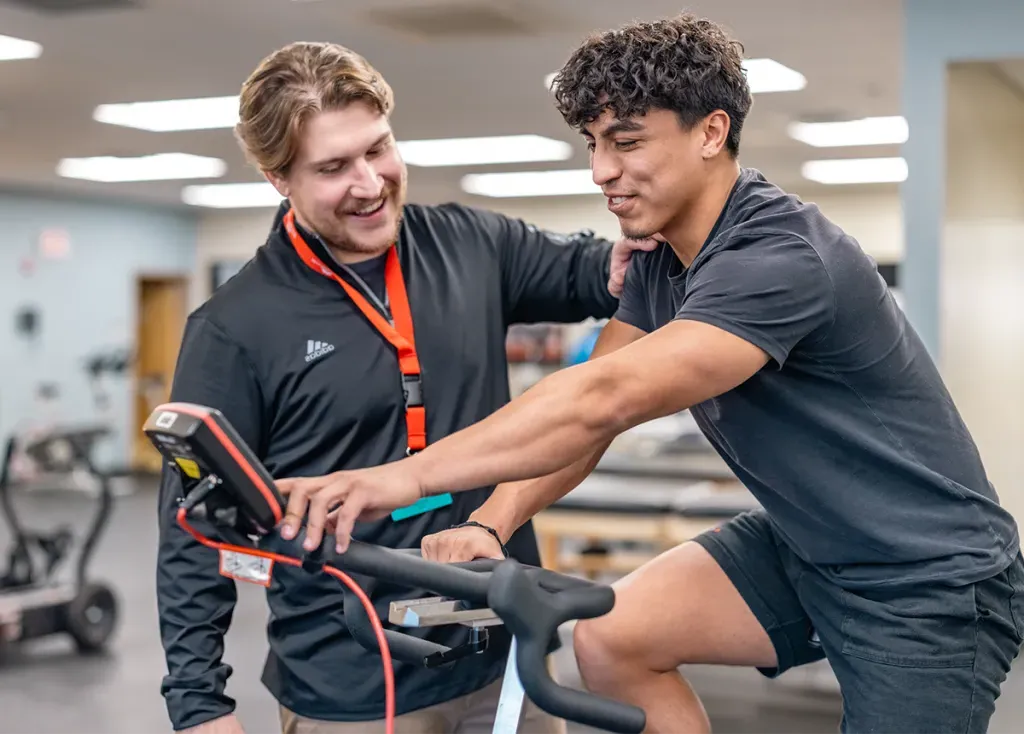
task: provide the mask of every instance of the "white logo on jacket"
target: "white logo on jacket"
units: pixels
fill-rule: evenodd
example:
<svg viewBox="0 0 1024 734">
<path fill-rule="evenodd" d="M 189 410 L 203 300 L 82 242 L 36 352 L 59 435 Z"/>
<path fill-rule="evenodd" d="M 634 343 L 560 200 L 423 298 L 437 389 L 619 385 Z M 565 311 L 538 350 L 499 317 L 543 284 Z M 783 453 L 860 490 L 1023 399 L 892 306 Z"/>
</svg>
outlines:
<svg viewBox="0 0 1024 734">
<path fill-rule="evenodd" d="M 310 363 L 334 351 L 335 347 L 328 343 L 321 341 L 307 340 L 307 350 L 305 358 L 306 363 Z"/>
</svg>

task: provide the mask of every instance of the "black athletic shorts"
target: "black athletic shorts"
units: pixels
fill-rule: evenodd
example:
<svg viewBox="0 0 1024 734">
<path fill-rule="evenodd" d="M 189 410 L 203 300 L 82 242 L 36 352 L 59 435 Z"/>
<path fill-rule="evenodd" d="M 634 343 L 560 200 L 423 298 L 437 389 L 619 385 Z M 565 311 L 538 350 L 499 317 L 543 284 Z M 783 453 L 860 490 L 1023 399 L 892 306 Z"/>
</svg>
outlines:
<svg viewBox="0 0 1024 734">
<path fill-rule="evenodd" d="M 842 732 L 898 732 L 902 734 L 986 731 L 1001 685 L 1021 647 L 1024 630 L 1024 559 L 1019 555 L 1007 569 L 984 581 L 964 586 L 926 585 L 890 590 L 848 591 L 829 581 L 813 566 L 796 557 L 778 536 L 763 509 L 745 513 L 696 539 L 718 562 L 769 635 L 777 653 L 778 667 L 760 672 L 772 678 L 791 668 L 826 658 L 840 683 L 843 700 Z"/>
</svg>

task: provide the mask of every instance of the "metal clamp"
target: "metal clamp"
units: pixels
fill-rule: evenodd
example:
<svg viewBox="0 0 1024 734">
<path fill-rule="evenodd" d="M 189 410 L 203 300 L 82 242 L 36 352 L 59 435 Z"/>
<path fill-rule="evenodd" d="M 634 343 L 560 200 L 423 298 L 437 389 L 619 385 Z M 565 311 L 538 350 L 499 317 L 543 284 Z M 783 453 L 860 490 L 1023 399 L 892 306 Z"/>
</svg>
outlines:
<svg viewBox="0 0 1024 734">
<path fill-rule="evenodd" d="M 452 624 L 459 624 L 473 628 L 503 625 L 502 620 L 490 608 L 468 608 L 464 602 L 443 597 L 429 597 L 418 599 L 395 601 L 391 602 L 389 610 L 389 622 L 398 626 L 409 627 L 428 627 Z"/>
</svg>

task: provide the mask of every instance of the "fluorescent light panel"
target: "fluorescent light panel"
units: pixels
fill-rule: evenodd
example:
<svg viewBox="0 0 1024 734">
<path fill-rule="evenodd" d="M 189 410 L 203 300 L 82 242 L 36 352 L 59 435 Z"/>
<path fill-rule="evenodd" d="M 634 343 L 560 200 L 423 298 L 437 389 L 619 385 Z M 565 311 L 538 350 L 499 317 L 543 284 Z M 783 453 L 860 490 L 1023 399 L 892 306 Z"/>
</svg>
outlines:
<svg viewBox="0 0 1024 734">
<path fill-rule="evenodd" d="M 841 159 L 808 161 L 802 165 L 802 175 L 809 180 L 824 184 L 898 183 L 907 179 L 908 167 L 905 159 L 900 157 L 891 158 Z"/>
<path fill-rule="evenodd" d="M 399 141 L 398 146 L 404 160 L 411 165 L 427 167 L 474 165 L 567 160 L 573 155 L 573 148 L 569 143 L 537 135 L 511 135 L 503 136 L 427 140 Z"/>
<path fill-rule="evenodd" d="M 802 90 L 806 85 L 806 78 L 800 73 L 770 58 L 745 59 L 742 63 L 747 76 L 748 84 L 752 93 L 756 94 L 795 91 Z"/>
<path fill-rule="evenodd" d="M 235 183 L 231 184 L 197 185 L 185 187 L 182 192 L 182 200 L 189 205 L 212 208 L 244 208 L 277 207 L 284 198 L 270 183 Z"/>
<path fill-rule="evenodd" d="M 0 61 L 30 59 L 38 58 L 42 53 L 43 48 L 39 43 L 4 35 L 0 35 Z"/>
<path fill-rule="evenodd" d="M 753 94 L 803 90 L 806 85 L 806 78 L 800 73 L 770 58 L 760 58 L 743 60 L 743 67 L 747 75 L 748 84 Z M 545 76 L 544 82 L 546 89 L 550 90 L 556 74 L 552 73 Z"/>
<path fill-rule="evenodd" d="M 233 96 L 109 104 L 102 104 L 95 108 L 93 118 L 100 122 L 158 132 L 228 128 L 232 127 L 238 122 L 238 96 Z"/>
<path fill-rule="evenodd" d="M 598 194 L 602 193 L 600 187 L 593 183 L 592 172 L 588 169 L 472 174 L 464 176 L 461 181 L 462 189 L 468 193 L 483 196 L 500 198 Z"/>
<path fill-rule="evenodd" d="M 207 178 L 223 176 L 227 168 L 224 160 L 181 153 L 164 153 L 137 157 L 115 157 L 109 156 L 86 158 L 65 158 L 60 161 L 56 172 L 63 177 L 103 182 L 115 182 Z"/>
<path fill-rule="evenodd" d="M 574 152 L 570 143 L 536 135 L 502 136 L 402 141 L 398 145 L 403 157 L 410 165 L 432 167 L 530 162 L 543 162 L 568 160 Z M 94 119 L 106 123 L 158 132 L 226 128 L 234 127 L 238 120 L 238 96 L 186 99 L 99 105 L 94 112 Z"/>
<path fill-rule="evenodd" d="M 907 121 L 903 116 L 889 116 L 885 117 L 870 117 L 845 121 L 813 123 L 798 122 L 790 124 L 788 128 L 789 135 L 794 139 L 815 147 L 834 147 L 901 144 L 907 141 L 909 132 Z"/>
</svg>

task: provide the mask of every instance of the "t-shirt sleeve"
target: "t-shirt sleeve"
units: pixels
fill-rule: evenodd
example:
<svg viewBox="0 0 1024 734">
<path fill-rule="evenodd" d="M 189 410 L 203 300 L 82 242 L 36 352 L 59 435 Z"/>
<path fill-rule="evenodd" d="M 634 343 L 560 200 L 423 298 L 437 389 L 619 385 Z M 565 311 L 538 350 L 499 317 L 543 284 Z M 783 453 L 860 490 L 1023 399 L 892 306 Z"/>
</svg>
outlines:
<svg viewBox="0 0 1024 734">
<path fill-rule="evenodd" d="M 649 333 L 655 329 L 651 319 L 646 284 L 646 267 L 649 256 L 646 252 L 636 251 L 632 255 L 623 284 L 623 288 L 614 318 Z"/>
<path fill-rule="evenodd" d="M 576 323 L 588 318 L 606 318 L 614 313 L 618 304 L 607 288 L 613 243 L 596 235 L 592 230 L 581 230 L 567 235 L 542 229 L 521 219 L 467 206 L 464 210 L 481 230 L 484 239 L 495 243 L 501 275 L 503 307 L 507 323 Z"/>
<path fill-rule="evenodd" d="M 730 332 L 762 349 L 781 369 L 794 348 L 805 339 L 817 339 L 833 323 L 835 312 L 835 295 L 831 279 L 817 252 L 805 241 L 789 237 L 761 237 L 748 246 L 715 252 L 691 274 L 682 306 L 677 311 L 675 319 L 701 321 Z"/>
</svg>

